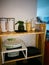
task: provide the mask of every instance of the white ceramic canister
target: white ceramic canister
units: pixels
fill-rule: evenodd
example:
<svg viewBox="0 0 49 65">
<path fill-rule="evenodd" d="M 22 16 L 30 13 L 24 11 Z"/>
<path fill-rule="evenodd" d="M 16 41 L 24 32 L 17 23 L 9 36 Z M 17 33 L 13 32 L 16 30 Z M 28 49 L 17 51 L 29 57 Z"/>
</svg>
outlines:
<svg viewBox="0 0 49 65">
<path fill-rule="evenodd" d="M 7 20 L 8 19 L 4 18 L 2 19 L 1 20 L 1 26 L 2 32 L 7 32 Z"/>
<path fill-rule="evenodd" d="M 14 19 L 8 19 L 8 31 L 12 32 L 13 30 L 14 32 Z"/>
</svg>

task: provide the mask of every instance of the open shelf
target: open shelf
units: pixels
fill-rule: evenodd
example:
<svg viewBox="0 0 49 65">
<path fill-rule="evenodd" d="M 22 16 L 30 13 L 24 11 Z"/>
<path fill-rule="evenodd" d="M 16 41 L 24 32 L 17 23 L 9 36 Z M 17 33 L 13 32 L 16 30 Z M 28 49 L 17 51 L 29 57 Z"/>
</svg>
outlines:
<svg viewBox="0 0 49 65">
<path fill-rule="evenodd" d="M 0 33 L 1 38 L 3 36 L 13 36 L 14 34 L 14 36 L 18 35 L 22 35 L 31 34 L 44 34 L 44 31 L 31 31 L 29 32 L 19 32 L 21 33 L 15 32 L 4 32 Z"/>
<path fill-rule="evenodd" d="M 11 62 L 23 60 L 32 58 L 41 57 L 42 55 L 39 49 L 35 47 L 32 47 L 31 45 L 31 49 L 28 49 L 28 47 L 26 48 L 25 46 L 22 50 L 20 47 L 20 49 L 8 50 L 7 52 L 7 50 L 3 52 L 2 53 L 3 57 L 2 55 L 2 63 L 6 63 Z M 15 51 L 19 51 L 19 55 L 14 57 L 8 57 L 8 53 L 13 52 L 17 52 Z M 32 53 L 32 51 L 33 51 L 33 52 Z M 25 55 L 26 55 L 26 56 L 25 57 Z"/>
<path fill-rule="evenodd" d="M 20 57 L 21 59 L 21 54 L 22 55 L 24 55 L 22 57 L 25 58 L 27 58 L 27 49 L 24 44 L 22 44 L 22 48 L 17 49 L 7 50 L 6 47 L 2 46 L 2 53 L 1 51 L 2 59 L 2 63 L 4 63 L 7 57 L 9 59 L 7 55 L 9 53 L 14 52 L 12 53 L 17 52 L 23 51 L 20 53 L 20 56 L 16 57 L 19 58 Z M 22 53 L 23 53 L 24 54 L 22 54 Z"/>
<path fill-rule="evenodd" d="M 4 63 L 9 63 L 9 62 L 20 61 L 20 60 L 25 60 L 26 58 L 24 58 L 24 56 L 20 54 L 20 56 L 17 57 L 15 57 L 11 59 L 7 57 L 5 58 L 5 62 Z M 37 57 L 41 57 L 42 56 L 42 54 L 39 54 L 39 55 L 34 55 L 34 56 L 27 57 L 27 59 L 31 59 L 31 58 L 37 58 Z M 6 58 L 7 58 L 7 59 Z M 8 59 L 8 60 L 7 60 Z"/>
<path fill-rule="evenodd" d="M 18 56 L 12 57 L 8 57 L 8 54 L 6 52 L 5 56 L 4 63 L 13 62 L 11 61 L 16 61 L 24 59 L 26 59 L 24 56 L 22 51 L 20 51 Z"/>
<path fill-rule="evenodd" d="M 44 58 L 44 53 L 45 41 L 46 29 L 46 25 L 44 24 L 37 24 L 37 26 L 38 26 L 43 30 L 39 30 L 27 32 L 19 32 L 21 33 L 15 32 L 1 32 L 0 35 L 0 48 L 1 52 L 2 62 L 1 61 L 2 64 L 11 62 L 23 60 L 28 59 L 40 57 L 42 58 L 40 59 L 42 63 L 42 65 L 43 65 L 44 61 L 43 62 Z M 2 46 L 2 37 L 5 36 L 15 36 L 20 35 L 18 36 L 25 35 L 30 35 L 28 34 L 33 34 L 34 35 L 35 33 L 36 37 L 36 41 L 35 45 L 36 43 L 36 48 L 40 49 L 40 52 L 39 53 L 30 55 L 31 54 L 28 55 L 29 52 L 28 51 L 27 47 L 24 45 L 21 47 L 23 48 L 11 50 L 6 50 L 6 48 Z M 11 52 L 16 52 L 19 51 L 20 53 L 20 55 L 10 59 L 9 59 L 10 58 L 6 55 Z M 32 52 L 34 52 L 33 49 Z M 8 60 L 6 59 L 7 57 L 8 59 Z M 39 37 L 40 37 L 40 38 L 39 39 Z"/>
</svg>

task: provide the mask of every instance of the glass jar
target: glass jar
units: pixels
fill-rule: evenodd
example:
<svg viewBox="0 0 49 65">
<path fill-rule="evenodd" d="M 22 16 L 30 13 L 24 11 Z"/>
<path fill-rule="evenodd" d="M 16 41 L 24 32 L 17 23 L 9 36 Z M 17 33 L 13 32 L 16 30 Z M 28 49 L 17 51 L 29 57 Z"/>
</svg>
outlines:
<svg viewBox="0 0 49 65">
<path fill-rule="evenodd" d="M 32 22 L 31 21 L 27 21 L 26 24 L 26 28 L 27 32 L 31 31 L 32 29 Z"/>
</svg>

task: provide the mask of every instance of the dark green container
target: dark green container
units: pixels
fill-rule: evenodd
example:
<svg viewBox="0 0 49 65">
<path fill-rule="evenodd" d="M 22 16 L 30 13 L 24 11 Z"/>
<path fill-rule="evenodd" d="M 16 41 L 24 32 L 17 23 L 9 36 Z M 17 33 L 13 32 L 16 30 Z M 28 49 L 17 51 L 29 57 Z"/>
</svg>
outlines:
<svg viewBox="0 0 49 65">
<path fill-rule="evenodd" d="M 24 22 L 23 21 L 19 21 L 15 24 L 19 24 L 18 27 L 18 31 L 24 31 Z"/>
</svg>

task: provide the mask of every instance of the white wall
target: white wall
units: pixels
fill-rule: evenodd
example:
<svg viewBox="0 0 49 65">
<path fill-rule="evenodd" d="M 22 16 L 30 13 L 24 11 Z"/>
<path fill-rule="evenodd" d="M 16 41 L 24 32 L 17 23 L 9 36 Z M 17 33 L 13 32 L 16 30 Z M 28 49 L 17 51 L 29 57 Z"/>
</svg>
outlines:
<svg viewBox="0 0 49 65">
<path fill-rule="evenodd" d="M 0 6 L 1 10 L 0 8 L 1 13 L 0 11 L 0 17 L 13 17 L 17 19 L 15 20 L 20 19 L 25 19 L 23 20 L 28 19 L 35 17 L 34 18 L 36 17 L 36 0 L 0 0 Z"/>
<path fill-rule="evenodd" d="M 36 12 L 37 10 L 36 10 L 36 5 L 38 5 L 36 4 L 37 2 L 36 2 L 37 0 L 0 0 L 0 17 L 14 17 L 16 20 L 24 20 L 25 21 L 27 19 L 35 18 L 36 17 Z M 22 36 L 22 38 L 23 40 L 26 41 L 26 45 L 28 45 L 29 44 L 30 45 L 32 43 L 33 45 L 35 45 L 34 43 L 35 43 L 35 38 L 34 38 L 34 35 L 26 35 L 26 36 Z M 4 37 L 5 40 L 5 37 Z M 34 39 L 32 40 L 32 39 Z M 26 37 L 27 36 L 27 37 Z M 21 37 L 20 38 L 21 38 Z"/>
</svg>

